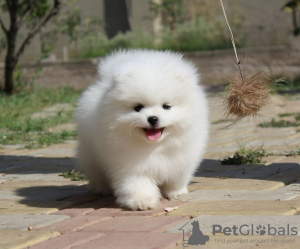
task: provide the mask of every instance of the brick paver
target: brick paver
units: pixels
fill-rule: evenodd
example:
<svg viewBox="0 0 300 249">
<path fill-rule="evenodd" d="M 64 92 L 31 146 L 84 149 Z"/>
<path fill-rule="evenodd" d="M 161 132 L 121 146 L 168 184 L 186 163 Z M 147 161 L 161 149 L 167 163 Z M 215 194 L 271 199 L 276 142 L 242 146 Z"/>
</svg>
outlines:
<svg viewBox="0 0 300 249">
<path fill-rule="evenodd" d="M 91 232 L 87 233 L 81 232 L 79 233 L 67 233 L 60 236 L 35 245 L 28 248 L 33 249 L 68 249 L 73 248 L 79 246 L 79 249 L 84 243 L 84 248 L 87 248 L 85 244 L 98 238 L 101 237 L 105 236 L 105 235 L 98 232 Z"/>
<path fill-rule="evenodd" d="M 134 233 L 145 232 L 155 232 L 164 231 L 173 226 L 177 224 L 185 222 L 189 220 L 189 217 L 173 216 L 160 216 L 152 217 L 130 216 L 117 216 L 119 217 L 114 217 L 87 227 L 82 230 L 85 231 L 98 231 L 108 233 L 113 232 L 111 233 L 120 232 L 130 232 Z"/>
<path fill-rule="evenodd" d="M 181 241 L 181 234 L 152 233 L 146 233 L 143 232 L 139 233 L 115 233 L 109 234 L 105 237 L 100 237 L 99 239 L 93 240 L 81 246 L 72 247 L 75 249 L 85 248 L 86 249 L 97 249 L 101 248 L 110 249 L 121 249 L 119 248 L 128 249 L 164 249 L 171 248 L 177 244 Z"/>
<path fill-rule="evenodd" d="M 76 141 L 70 141 L 35 150 L 28 150 L 21 147 L 4 147 L 0 152 L 0 248 L 66 249 L 117 248 L 146 248 L 183 248 L 187 246 L 194 248 L 300 248 L 300 238 L 290 234 L 290 228 L 296 225 L 300 235 L 300 188 L 300 157 L 285 156 L 290 150 L 296 150 L 300 136 L 299 127 L 277 128 L 261 128 L 256 125 L 275 117 L 278 113 L 297 112 L 300 100 L 287 100 L 283 97 L 273 96 L 273 106 L 265 109 L 260 118 L 242 121 L 231 127 L 228 122 L 223 122 L 222 101 L 218 96 L 210 97 L 211 113 L 211 136 L 201 169 L 197 171 L 190 184 L 190 193 L 170 200 L 164 199 L 154 210 L 136 211 L 125 210 L 116 205 L 113 197 L 105 197 L 89 194 L 86 187 L 86 182 L 72 182 L 60 176 L 62 172 L 73 169 Z M 221 165 L 219 160 L 232 154 L 239 148 L 239 143 L 254 147 L 264 145 L 264 150 L 275 153 L 265 158 L 263 164 Z M 281 235 L 260 235 L 247 236 L 235 235 L 227 236 L 223 233 L 212 234 L 213 223 L 231 227 L 235 225 L 252 224 L 265 226 L 284 227 L 286 232 Z M 205 245 L 192 246 L 187 244 L 187 240 L 183 241 L 182 227 L 189 227 L 189 231 L 185 229 L 185 236 L 190 236 L 193 221 L 198 221 L 203 234 L 210 237 Z M 170 213 L 164 212 L 166 207 L 179 207 Z M 65 126 L 52 127 L 59 130 Z M 75 125 L 69 124 L 67 126 L 73 129 Z M 42 112 L 35 116 L 44 116 Z M 47 112 L 52 113 L 50 108 Z"/>
<path fill-rule="evenodd" d="M 58 231 L 61 233 L 74 232 L 79 231 L 85 228 L 95 224 L 112 218 L 112 217 L 99 216 L 85 215 L 80 215 L 82 216 L 73 217 L 61 222 L 58 222 L 49 226 L 45 226 L 39 230 L 52 231 Z"/>
<path fill-rule="evenodd" d="M 60 235 L 60 233 L 56 231 L 28 231 L 10 230 L 4 229 L 6 230 L 0 230 L 1 237 L 0 244 L 0 248 L 3 249 L 18 249 L 25 248 L 30 246 L 55 237 Z"/>
</svg>

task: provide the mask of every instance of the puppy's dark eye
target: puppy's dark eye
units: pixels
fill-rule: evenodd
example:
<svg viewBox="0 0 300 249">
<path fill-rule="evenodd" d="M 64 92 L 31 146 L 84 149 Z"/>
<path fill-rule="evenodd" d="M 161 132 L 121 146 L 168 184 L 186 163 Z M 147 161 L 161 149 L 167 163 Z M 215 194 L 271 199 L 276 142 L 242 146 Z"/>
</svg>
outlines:
<svg viewBox="0 0 300 249">
<path fill-rule="evenodd" d="M 138 105 L 137 104 L 134 108 L 135 111 L 138 112 L 145 107 L 141 104 Z"/>
<path fill-rule="evenodd" d="M 162 105 L 163 109 L 167 110 L 171 109 L 171 105 L 169 104 L 164 104 Z"/>
</svg>

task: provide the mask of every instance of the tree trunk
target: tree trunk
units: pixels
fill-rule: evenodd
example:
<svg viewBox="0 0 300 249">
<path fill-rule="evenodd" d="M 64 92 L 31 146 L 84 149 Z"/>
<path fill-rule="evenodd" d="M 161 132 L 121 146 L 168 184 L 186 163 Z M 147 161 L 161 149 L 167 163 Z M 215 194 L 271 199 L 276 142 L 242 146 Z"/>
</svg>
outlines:
<svg viewBox="0 0 300 249">
<path fill-rule="evenodd" d="M 4 92 L 8 94 L 12 94 L 14 84 L 13 75 L 14 70 L 16 66 L 17 61 L 15 55 L 16 46 L 16 42 L 18 30 L 17 18 L 18 8 L 18 0 L 14 0 L 12 1 L 11 2 L 11 6 L 9 7 L 10 17 L 10 27 L 8 31 L 6 36 L 7 38 L 7 51 L 5 63 L 5 81 Z"/>
<path fill-rule="evenodd" d="M 13 73 L 18 61 L 19 57 L 23 52 L 25 47 L 29 44 L 31 40 L 34 36 L 49 20 L 52 16 L 56 15 L 60 8 L 61 8 L 61 4 L 60 0 L 54 0 L 54 5 L 52 9 L 48 12 L 32 30 L 28 32 L 27 36 L 21 44 L 19 48 L 16 53 L 16 47 L 17 37 L 18 31 L 27 15 L 27 14 L 31 9 L 32 5 L 38 0 L 27 2 L 27 7 L 25 11 L 19 21 L 18 20 L 19 7 L 25 2 L 19 4 L 19 0 L 6 0 L 6 7 L 8 8 L 10 19 L 10 26 L 7 30 L 3 25 L 3 23 L 0 18 L 0 24 L 6 35 L 7 43 L 7 51 L 5 63 L 5 81 L 4 92 L 8 94 L 12 94 L 13 89 L 14 85 Z"/>
<path fill-rule="evenodd" d="M 7 94 L 12 94 L 14 83 L 13 75 L 16 64 L 16 61 L 13 55 L 14 54 L 7 53 L 5 65 L 5 83 L 4 92 Z"/>
<path fill-rule="evenodd" d="M 8 94 L 12 94 L 13 89 L 14 85 L 14 81 L 13 76 L 14 70 L 16 66 L 17 61 L 15 57 L 16 42 L 17 34 L 17 30 L 14 30 L 10 29 L 7 36 L 7 47 L 8 45 L 5 63 L 5 83 L 4 92 Z"/>
</svg>

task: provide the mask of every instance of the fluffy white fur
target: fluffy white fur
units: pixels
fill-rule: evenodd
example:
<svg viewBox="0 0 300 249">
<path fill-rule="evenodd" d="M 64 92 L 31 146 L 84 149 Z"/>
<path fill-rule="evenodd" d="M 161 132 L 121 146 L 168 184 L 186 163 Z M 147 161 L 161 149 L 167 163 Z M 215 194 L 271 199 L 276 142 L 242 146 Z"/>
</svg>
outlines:
<svg viewBox="0 0 300 249">
<path fill-rule="evenodd" d="M 91 191 L 103 194 L 113 193 L 121 206 L 135 210 L 142 210 L 156 207 L 162 196 L 176 196 L 188 193 L 187 186 L 194 172 L 200 163 L 205 149 L 208 135 L 208 109 L 205 95 L 199 83 L 199 78 L 196 68 L 188 62 L 182 59 L 182 55 L 170 52 L 165 52 L 146 50 L 132 50 L 128 51 L 118 51 L 101 60 L 98 69 L 100 79 L 84 92 L 78 103 L 77 120 L 79 136 L 78 161 L 90 181 L 89 187 Z M 164 128 L 161 137 L 156 141 L 151 141 L 147 138 L 145 130 L 152 127 L 147 120 L 152 116 L 158 117 L 158 121 L 155 125 L 156 129 Z M 145 106 L 139 112 L 134 109 L 139 105 Z M 168 109 L 162 108 L 163 104 L 168 104 L 172 107 Z"/>
</svg>

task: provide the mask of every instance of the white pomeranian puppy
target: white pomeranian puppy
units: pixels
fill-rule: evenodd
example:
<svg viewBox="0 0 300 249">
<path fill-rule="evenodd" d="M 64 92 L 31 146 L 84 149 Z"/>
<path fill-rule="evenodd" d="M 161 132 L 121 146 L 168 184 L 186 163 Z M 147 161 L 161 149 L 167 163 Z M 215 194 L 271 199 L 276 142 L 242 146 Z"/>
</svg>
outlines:
<svg viewBox="0 0 300 249">
<path fill-rule="evenodd" d="M 162 196 L 172 197 L 188 193 L 187 186 L 193 174 L 199 165 L 205 150 L 208 133 L 208 108 L 204 92 L 199 84 L 199 78 L 196 68 L 190 63 L 184 60 L 179 53 L 145 50 L 116 51 L 100 61 L 98 69 L 100 79 L 86 90 L 78 102 L 77 121 L 79 136 L 78 161 L 90 182 L 89 187 L 90 191 L 106 195 L 112 192 L 121 206 L 134 210 L 142 210 L 154 208 Z"/>
</svg>

